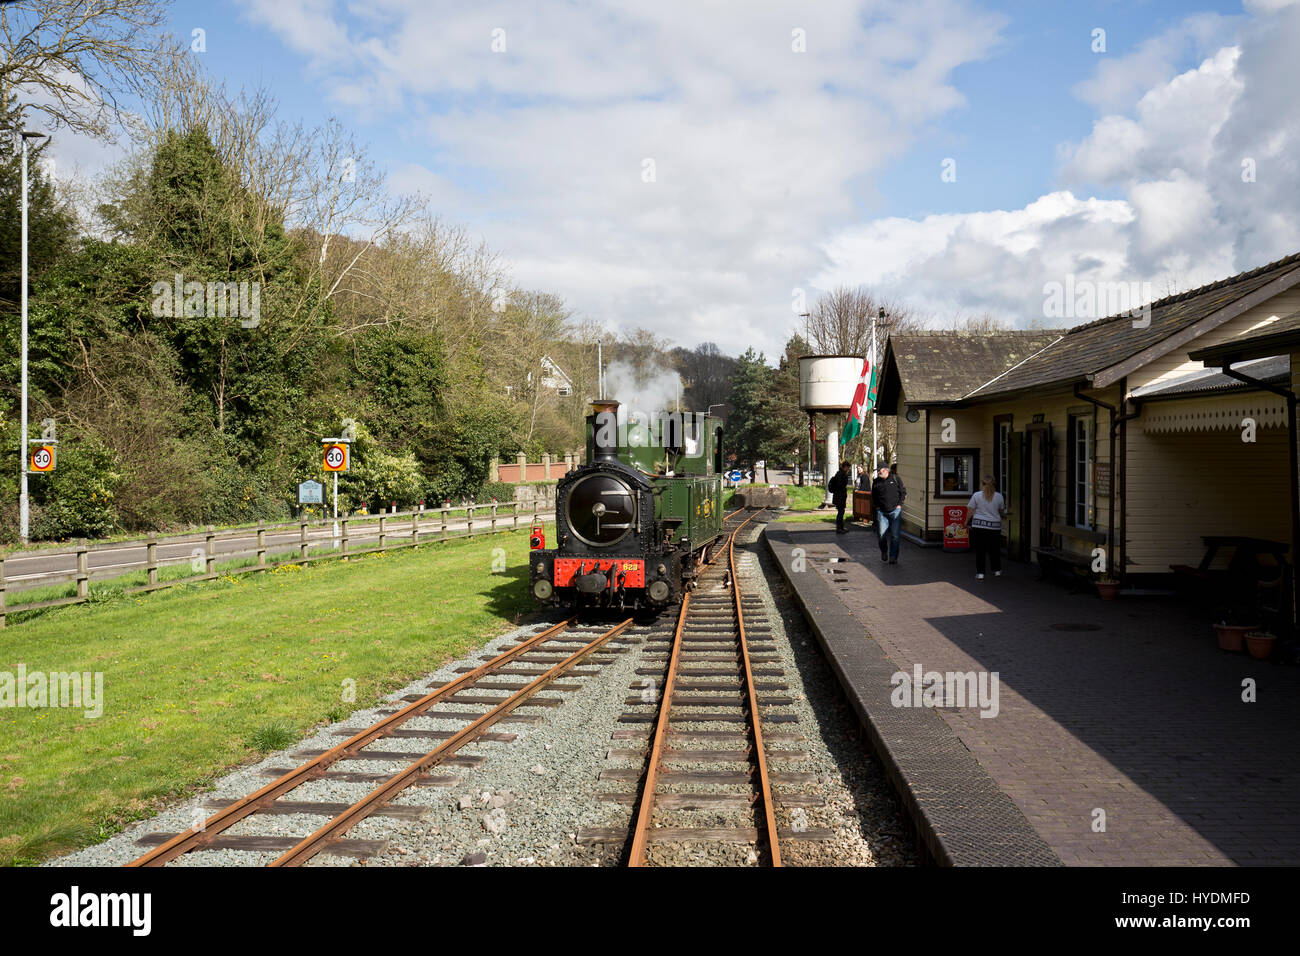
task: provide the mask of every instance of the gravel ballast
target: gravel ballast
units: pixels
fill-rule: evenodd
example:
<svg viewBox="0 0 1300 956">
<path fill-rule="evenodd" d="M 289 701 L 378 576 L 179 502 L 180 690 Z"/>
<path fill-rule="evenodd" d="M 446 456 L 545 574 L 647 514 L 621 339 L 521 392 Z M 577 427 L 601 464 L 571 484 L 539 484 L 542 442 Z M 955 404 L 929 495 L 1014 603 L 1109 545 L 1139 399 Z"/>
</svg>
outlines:
<svg viewBox="0 0 1300 956">
<path fill-rule="evenodd" d="M 629 827 L 631 806 L 601 801 L 600 794 L 634 789 L 635 783 L 600 780 L 601 770 L 639 766 L 636 760 L 608 758 L 608 751 L 644 748 L 644 738 L 610 739 L 615 730 L 650 730 L 652 725 L 619 723 L 620 714 L 638 709 L 653 714 L 655 705 L 627 705 L 645 679 L 635 672 L 666 645 L 645 640 L 653 634 L 670 635 L 677 615 L 670 610 L 651 623 L 639 623 L 612 639 L 605 649 L 622 652 L 590 657 L 556 683 L 580 686 L 572 691 L 541 690 L 539 696 L 562 698 L 559 706 L 522 705 L 516 714 L 542 716 L 539 723 L 500 721 L 490 731 L 518 735 L 512 742 L 477 741 L 463 747 L 456 756 L 485 758 L 479 766 L 441 766 L 434 774 L 461 778 L 455 785 L 410 787 L 391 802 L 427 810 L 420 818 L 371 815 L 348 832 L 348 839 L 388 841 L 382 853 L 363 859 L 319 853 L 308 866 L 392 866 L 455 865 L 526 866 L 618 865 L 624 861 L 624 843 L 578 843 L 582 829 Z M 779 710 L 798 719 L 769 729 L 797 734 L 804 739 L 768 744 L 773 770 L 814 774 L 814 780 L 783 789 L 823 797 L 822 806 L 777 809 L 779 826 L 797 829 L 828 828 L 832 839 L 782 841 L 786 865 L 912 865 L 917 861 L 893 796 L 799 611 L 791 604 L 765 551 L 756 545 L 761 526 L 756 519 L 736 539 L 742 590 L 761 605 L 779 661 L 791 704 Z M 362 710 L 261 761 L 226 775 L 208 792 L 131 827 L 100 844 L 51 861 L 47 865 L 108 866 L 125 864 L 146 850 L 135 842 L 149 833 L 177 833 L 213 813 L 202 805 L 215 798 L 235 799 L 259 789 L 272 779 L 259 771 L 300 765 L 299 750 L 326 750 L 346 739 L 334 731 L 364 728 L 403 703 L 401 699 L 457 677 L 457 669 L 471 666 L 548 627 L 549 619 L 512 630 L 469 655 L 388 696 L 384 705 Z M 756 848 L 741 844 L 664 844 L 652 846 L 651 863 L 752 866 Z M 226 834 L 304 837 L 329 820 L 319 814 L 258 815 L 232 826 Z M 322 778 L 305 783 L 283 799 L 352 804 L 376 786 Z M 169 865 L 264 866 L 280 852 L 205 850 L 185 855 Z M 377 750 L 422 753 L 430 748 L 429 738 L 389 737 L 372 746 Z M 346 761 L 347 772 L 395 773 L 406 763 L 387 759 Z M 465 722 L 432 716 L 412 718 L 403 728 L 457 731 Z M 713 722 L 695 728 L 737 732 L 743 725 Z M 732 764 L 708 762 L 683 767 L 730 771 Z M 782 751 L 806 751 L 805 759 L 785 760 Z M 600 629 L 588 625 L 576 631 L 594 637 Z M 503 692 L 466 690 L 465 697 Z M 569 654 L 581 645 L 565 644 L 562 651 Z"/>
</svg>

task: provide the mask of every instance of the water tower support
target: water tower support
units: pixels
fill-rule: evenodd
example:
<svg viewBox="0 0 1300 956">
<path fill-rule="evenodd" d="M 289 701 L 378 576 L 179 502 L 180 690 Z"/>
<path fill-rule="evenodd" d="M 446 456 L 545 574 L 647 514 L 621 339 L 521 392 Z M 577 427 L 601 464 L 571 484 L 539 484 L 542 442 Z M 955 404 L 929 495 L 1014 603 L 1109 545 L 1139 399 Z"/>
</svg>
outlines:
<svg viewBox="0 0 1300 956">
<path fill-rule="evenodd" d="M 839 458 L 839 438 L 840 432 L 837 419 L 827 430 L 826 437 L 826 465 L 823 484 L 824 489 L 832 476 L 838 472 L 840 463 Z M 826 490 L 823 504 L 828 506 L 833 504 L 831 492 Z"/>
</svg>

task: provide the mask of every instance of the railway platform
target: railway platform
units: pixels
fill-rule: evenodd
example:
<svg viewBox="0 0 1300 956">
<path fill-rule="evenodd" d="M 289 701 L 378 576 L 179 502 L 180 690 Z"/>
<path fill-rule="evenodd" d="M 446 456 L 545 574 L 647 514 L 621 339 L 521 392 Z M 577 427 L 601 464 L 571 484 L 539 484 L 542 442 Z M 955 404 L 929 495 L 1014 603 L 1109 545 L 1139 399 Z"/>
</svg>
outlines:
<svg viewBox="0 0 1300 956">
<path fill-rule="evenodd" d="M 1002 577 L 975 580 L 973 557 L 904 544 L 899 565 L 882 564 L 874 531 L 857 527 L 844 536 L 821 524 L 771 523 L 765 533 L 769 546 L 933 858 L 950 865 L 1291 865 L 1300 863 L 1300 731 L 1300 669 L 1220 651 L 1204 615 L 1167 598 L 1122 597 L 1111 603 L 1040 580 L 1034 566 L 1009 560 Z M 905 692 L 919 669 L 928 685 L 932 674 L 983 677 L 995 703 L 932 698 Z M 1253 681 L 1255 700 L 1243 700 L 1246 680 Z"/>
</svg>

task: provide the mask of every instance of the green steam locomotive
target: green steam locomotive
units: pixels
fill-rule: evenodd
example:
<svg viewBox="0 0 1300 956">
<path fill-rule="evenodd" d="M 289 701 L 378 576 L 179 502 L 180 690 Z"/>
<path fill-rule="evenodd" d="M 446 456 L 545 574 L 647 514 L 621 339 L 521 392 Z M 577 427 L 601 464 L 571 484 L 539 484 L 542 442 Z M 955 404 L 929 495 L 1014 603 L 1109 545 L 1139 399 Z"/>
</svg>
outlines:
<svg viewBox="0 0 1300 956">
<path fill-rule="evenodd" d="M 567 474 L 556 486 L 556 546 L 549 550 L 535 530 L 530 555 L 530 589 L 538 603 L 576 608 L 658 609 L 678 603 L 722 537 L 723 430 L 719 419 L 702 413 L 621 414 L 618 401 L 596 401 L 587 420 L 587 463 Z"/>
</svg>

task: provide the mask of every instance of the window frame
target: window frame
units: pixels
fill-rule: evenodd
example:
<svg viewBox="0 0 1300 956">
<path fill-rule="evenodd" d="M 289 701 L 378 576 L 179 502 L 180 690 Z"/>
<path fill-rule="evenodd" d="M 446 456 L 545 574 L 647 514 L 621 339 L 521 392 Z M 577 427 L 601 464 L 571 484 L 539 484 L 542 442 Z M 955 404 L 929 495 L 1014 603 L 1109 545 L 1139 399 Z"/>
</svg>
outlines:
<svg viewBox="0 0 1300 956">
<path fill-rule="evenodd" d="M 1004 495 L 1004 499 L 1009 500 L 1009 480 L 1010 476 L 1009 457 L 1014 418 L 1012 414 L 994 415 L 992 448 L 993 452 L 993 466 L 992 471 L 996 484 L 996 490 Z"/>
<path fill-rule="evenodd" d="M 954 448 L 938 448 L 934 450 L 934 498 L 969 499 L 979 487 L 979 471 L 980 449 L 973 447 L 958 447 Z M 970 489 L 963 491 L 943 491 L 943 480 L 942 461 L 943 457 L 965 457 L 970 459 Z"/>
<path fill-rule="evenodd" d="M 1073 413 L 1068 416 L 1067 437 L 1067 521 L 1070 526 L 1087 530 L 1095 530 L 1096 517 L 1093 507 L 1093 468 L 1096 458 L 1095 415 L 1086 413 Z M 1081 435 L 1085 456 L 1080 463 L 1080 449 Z"/>
</svg>

